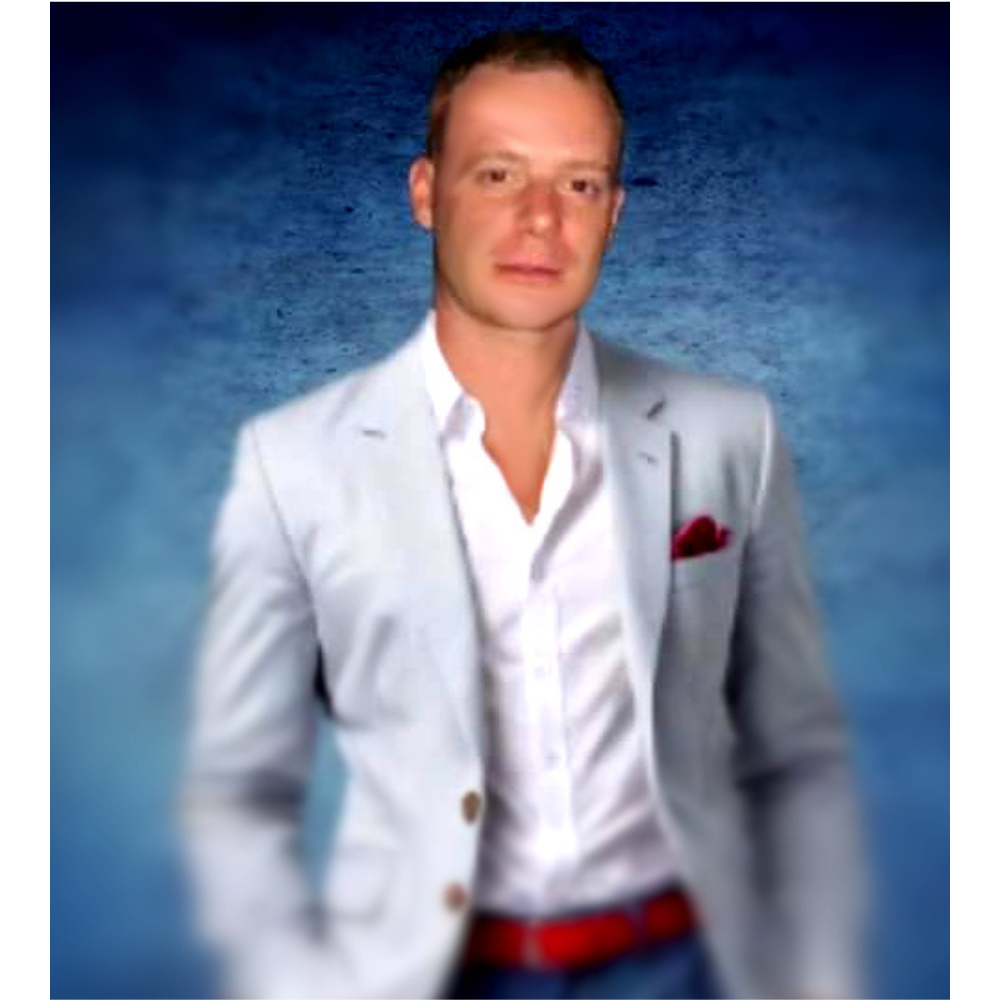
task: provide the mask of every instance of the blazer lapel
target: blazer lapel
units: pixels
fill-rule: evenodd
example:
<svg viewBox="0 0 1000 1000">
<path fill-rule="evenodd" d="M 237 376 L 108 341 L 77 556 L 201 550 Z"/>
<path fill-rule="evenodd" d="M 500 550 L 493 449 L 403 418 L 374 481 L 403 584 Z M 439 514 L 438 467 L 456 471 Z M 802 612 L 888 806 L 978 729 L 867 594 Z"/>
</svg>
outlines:
<svg viewBox="0 0 1000 1000">
<path fill-rule="evenodd" d="M 365 475 L 374 475 L 386 526 L 400 555 L 407 587 L 415 606 L 412 620 L 417 623 L 429 655 L 441 677 L 469 743 L 482 760 L 485 743 L 476 613 L 470 585 L 470 573 L 453 506 L 447 472 L 425 383 L 417 338 L 412 338 L 384 365 L 357 431 L 365 440 Z"/>
<path fill-rule="evenodd" d="M 667 402 L 661 385 L 649 377 L 645 366 L 624 352 L 595 338 L 600 382 L 603 458 L 611 502 L 619 559 L 619 592 L 622 596 L 622 616 L 629 672 L 640 715 L 648 721 L 652 679 L 658 658 L 659 645 L 666 614 L 669 589 L 673 440 L 666 418 Z"/>
</svg>

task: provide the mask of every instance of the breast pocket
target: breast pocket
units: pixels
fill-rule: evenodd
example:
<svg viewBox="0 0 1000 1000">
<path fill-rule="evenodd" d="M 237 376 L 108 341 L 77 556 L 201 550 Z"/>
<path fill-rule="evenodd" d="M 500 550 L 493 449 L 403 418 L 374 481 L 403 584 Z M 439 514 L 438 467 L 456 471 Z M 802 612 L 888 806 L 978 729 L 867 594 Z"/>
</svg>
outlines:
<svg viewBox="0 0 1000 1000">
<path fill-rule="evenodd" d="M 703 555 L 674 560 L 671 572 L 671 586 L 675 591 L 684 590 L 694 587 L 706 587 L 731 585 L 739 570 L 739 551 L 734 547 L 730 546 L 721 550 Z"/>
<path fill-rule="evenodd" d="M 741 558 L 739 550 L 733 547 L 706 555 L 677 560 L 672 565 L 668 606 L 668 632 L 686 651 L 697 652 L 698 657 L 715 662 L 719 659 L 720 643 L 727 642 L 739 596 Z M 706 656 L 710 649 L 713 655 Z"/>
<path fill-rule="evenodd" d="M 730 739 L 725 698 L 725 685 L 731 658 L 735 617 L 739 596 L 741 558 L 736 548 L 676 561 L 673 565 L 665 628 L 663 633 L 657 702 L 661 715 L 663 732 L 672 731 L 674 745 L 679 747 L 678 756 L 695 769 L 688 773 L 692 781 L 702 781 L 706 768 L 723 759 Z"/>
</svg>

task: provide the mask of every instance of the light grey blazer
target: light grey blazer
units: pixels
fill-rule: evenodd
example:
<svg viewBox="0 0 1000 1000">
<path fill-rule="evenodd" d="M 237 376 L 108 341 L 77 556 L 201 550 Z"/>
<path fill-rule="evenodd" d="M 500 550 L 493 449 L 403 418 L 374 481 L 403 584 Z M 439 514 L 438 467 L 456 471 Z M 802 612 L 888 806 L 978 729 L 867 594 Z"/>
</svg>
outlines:
<svg viewBox="0 0 1000 1000">
<path fill-rule="evenodd" d="M 475 616 L 468 573 L 415 339 L 384 360 L 250 422 L 240 432 L 233 473 L 214 536 L 211 591 L 198 665 L 194 722 L 184 789 L 184 821 L 202 930 L 222 956 L 232 992 L 259 997 L 431 997 L 446 991 L 471 914 L 447 887 L 472 885 L 483 818 L 467 820 L 461 802 L 469 790 L 485 795 L 484 723 Z M 671 369 L 596 339 L 605 466 L 613 502 L 617 574 L 607 583 L 619 599 L 644 757 L 662 821 L 726 985 L 735 996 L 857 996 L 862 900 L 856 812 L 841 717 L 826 674 L 790 460 L 768 401 L 757 391 Z M 309 891 L 299 855 L 300 819 L 319 720 L 313 682 L 322 669 L 348 782 L 321 892 Z M 715 553 L 671 562 L 671 538 L 678 525 L 706 513 L 731 530 L 729 545 Z"/>
</svg>

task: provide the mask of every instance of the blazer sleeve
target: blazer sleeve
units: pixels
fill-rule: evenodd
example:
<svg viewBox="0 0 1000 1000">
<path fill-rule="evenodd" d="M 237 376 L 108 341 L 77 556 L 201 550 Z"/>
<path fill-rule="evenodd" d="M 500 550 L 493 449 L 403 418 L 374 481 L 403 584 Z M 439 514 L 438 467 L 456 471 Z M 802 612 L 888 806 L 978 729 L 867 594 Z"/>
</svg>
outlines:
<svg viewBox="0 0 1000 1000">
<path fill-rule="evenodd" d="M 827 671 L 819 621 L 811 580 L 791 457 L 769 402 L 765 400 L 761 434 L 759 477 L 746 550 L 734 638 L 734 662 L 728 691 L 738 739 L 737 774 L 749 817 L 752 853 L 772 935 L 767 946 L 772 974 L 788 996 L 862 996 L 864 973 L 862 958 L 864 883 L 859 817 L 852 778 L 845 723 Z"/>
<path fill-rule="evenodd" d="M 309 974 L 320 958 L 313 903 L 300 853 L 300 832 L 307 780 L 313 764 L 317 709 L 313 686 L 319 648 L 309 594 L 293 553 L 262 462 L 257 432 L 253 423 L 240 430 L 231 480 L 218 517 L 213 538 L 209 596 L 196 667 L 193 722 L 182 794 L 182 827 L 192 874 L 198 924 L 205 939 L 222 958 L 227 989 L 244 996 L 305 995 L 294 979 Z"/>
</svg>

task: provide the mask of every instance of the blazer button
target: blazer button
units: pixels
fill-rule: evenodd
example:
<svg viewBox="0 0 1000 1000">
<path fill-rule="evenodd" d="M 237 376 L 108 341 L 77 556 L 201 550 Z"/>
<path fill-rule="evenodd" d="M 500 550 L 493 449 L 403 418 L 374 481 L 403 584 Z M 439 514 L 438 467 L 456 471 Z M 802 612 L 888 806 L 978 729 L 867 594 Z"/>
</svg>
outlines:
<svg viewBox="0 0 1000 1000">
<path fill-rule="evenodd" d="M 461 884 L 457 883 L 451 883 L 446 886 L 444 896 L 444 901 L 447 908 L 453 912 L 457 912 L 463 909 L 466 905 L 468 901 L 468 894 Z"/>
<path fill-rule="evenodd" d="M 473 791 L 469 791 L 463 796 L 461 804 L 462 812 L 464 819 L 471 824 L 475 822 L 479 816 L 482 804 L 482 800 L 480 795 Z"/>
</svg>

